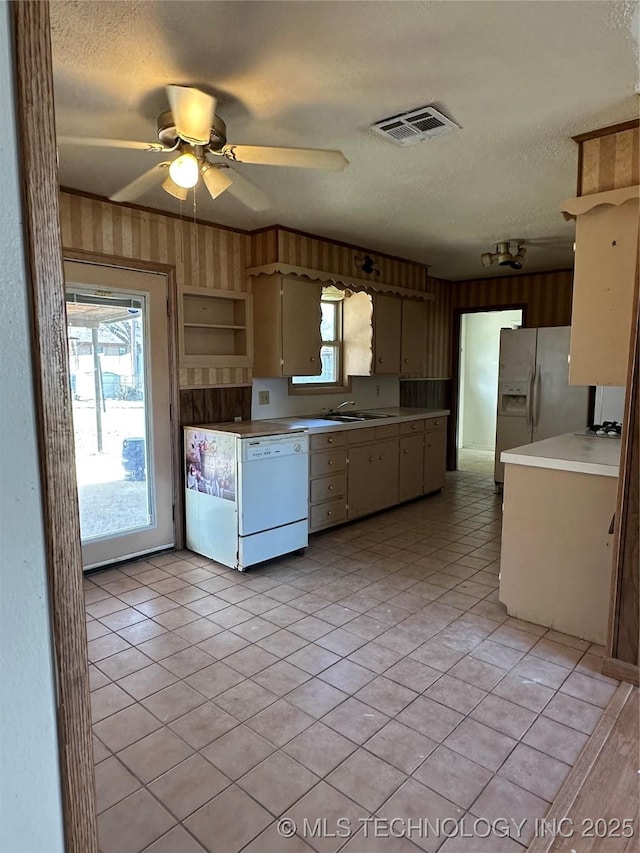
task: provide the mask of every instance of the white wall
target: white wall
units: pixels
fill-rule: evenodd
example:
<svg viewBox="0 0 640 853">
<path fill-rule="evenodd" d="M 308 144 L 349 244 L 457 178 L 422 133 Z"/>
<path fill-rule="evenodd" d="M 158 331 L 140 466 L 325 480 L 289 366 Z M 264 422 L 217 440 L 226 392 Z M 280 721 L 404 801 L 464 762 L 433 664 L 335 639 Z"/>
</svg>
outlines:
<svg viewBox="0 0 640 853">
<path fill-rule="evenodd" d="M 514 310 L 482 312 L 463 314 L 461 320 L 461 371 L 459 429 L 458 447 L 491 450 L 495 449 L 498 370 L 500 329 L 520 325 L 522 313 L 520 309 Z"/>
<path fill-rule="evenodd" d="M 0 155 L 4 166 L 0 172 L 0 229 L 3 251 L 0 282 L 3 309 L 0 313 L 0 629 L 0 852 L 6 853 L 56 853 L 64 851 L 57 743 L 53 661 L 45 567 L 45 552 L 32 379 L 29 318 L 16 153 L 9 12 L 7 0 L 0 0 L 0 116 Z"/>
<path fill-rule="evenodd" d="M 605 421 L 617 421 L 622 423 L 624 416 L 625 388 L 616 386 L 597 386 L 596 389 L 594 411 L 594 423 L 601 424 Z"/>
<path fill-rule="evenodd" d="M 352 390 L 340 392 L 336 394 L 288 395 L 288 379 L 276 379 L 254 378 L 252 390 L 252 419 L 265 419 L 319 413 L 346 400 L 355 400 L 355 409 L 371 409 L 395 406 L 399 406 L 399 378 L 395 376 L 376 376 L 372 377 L 352 377 Z M 269 404 L 259 404 L 259 391 L 269 391 Z"/>
</svg>

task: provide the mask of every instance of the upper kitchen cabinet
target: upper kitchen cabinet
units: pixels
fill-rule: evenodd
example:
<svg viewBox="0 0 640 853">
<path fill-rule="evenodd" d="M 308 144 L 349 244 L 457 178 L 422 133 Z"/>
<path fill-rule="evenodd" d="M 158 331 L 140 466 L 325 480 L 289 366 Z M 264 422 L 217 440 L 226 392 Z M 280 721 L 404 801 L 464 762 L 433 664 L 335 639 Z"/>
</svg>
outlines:
<svg viewBox="0 0 640 853">
<path fill-rule="evenodd" d="M 581 196 L 563 203 L 562 208 L 565 218 L 576 218 L 576 238 L 569 373 L 569 383 L 575 385 L 602 385 L 625 386 L 626 380 L 633 308 L 635 267 L 638 242 L 640 187 L 632 186 Z"/>
<path fill-rule="evenodd" d="M 402 310 L 400 368 L 400 375 L 425 376 L 426 367 L 427 306 L 425 302 L 411 299 L 402 299 Z"/>
<path fill-rule="evenodd" d="M 402 307 L 401 300 L 393 296 L 380 295 L 376 294 L 373 298 L 373 353 L 372 372 L 376 374 L 392 374 L 396 375 L 400 374 Z"/>
<path fill-rule="evenodd" d="M 425 375 L 427 310 L 425 301 L 398 297 L 393 295 L 361 293 L 353 294 L 344 301 L 343 313 L 344 321 L 345 365 L 347 375 Z"/>
<path fill-rule="evenodd" d="M 313 376 L 322 373 L 320 353 L 322 343 L 320 333 L 322 284 L 318 282 L 302 281 L 277 275 L 268 275 L 255 278 L 253 285 L 253 302 L 256 321 L 254 328 L 254 376 L 261 377 Z"/>
<path fill-rule="evenodd" d="M 182 288 L 180 294 L 180 360 L 182 364 L 215 367 L 250 367 L 252 358 L 252 327 L 251 294 L 244 292 L 199 288 Z"/>
</svg>

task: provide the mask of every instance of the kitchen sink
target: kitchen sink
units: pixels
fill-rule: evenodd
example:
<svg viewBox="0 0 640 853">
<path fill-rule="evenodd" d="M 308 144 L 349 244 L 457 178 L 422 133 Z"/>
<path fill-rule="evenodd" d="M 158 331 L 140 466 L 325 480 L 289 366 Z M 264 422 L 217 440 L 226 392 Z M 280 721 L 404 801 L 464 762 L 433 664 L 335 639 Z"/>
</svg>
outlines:
<svg viewBox="0 0 640 853">
<path fill-rule="evenodd" d="M 324 414 L 319 417 L 322 419 L 346 423 L 351 422 L 360 422 L 369 420 L 384 419 L 393 415 L 376 413 L 376 414 L 364 412 L 352 412 L 343 414 L 338 413 L 334 414 Z"/>
</svg>

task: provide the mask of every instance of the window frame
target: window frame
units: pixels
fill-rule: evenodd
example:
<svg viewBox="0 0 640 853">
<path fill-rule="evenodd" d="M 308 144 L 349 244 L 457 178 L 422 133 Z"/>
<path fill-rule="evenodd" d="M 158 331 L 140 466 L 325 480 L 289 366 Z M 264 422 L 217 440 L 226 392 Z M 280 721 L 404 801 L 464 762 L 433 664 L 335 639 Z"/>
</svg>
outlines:
<svg viewBox="0 0 640 853">
<path fill-rule="evenodd" d="M 337 291 L 334 287 L 323 288 L 320 302 L 330 304 L 335 307 L 336 313 L 335 331 L 337 332 L 337 339 L 329 341 L 322 341 L 321 347 L 328 346 L 335 348 L 338 365 L 337 373 L 338 379 L 334 382 L 325 382 L 309 381 L 293 382 L 293 377 L 288 378 L 288 395 L 297 395 L 327 394 L 351 390 L 351 378 L 344 375 L 344 337 L 343 310 L 344 294 L 339 298 L 330 298 L 324 295 L 325 289 L 333 294 Z M 304 380 L 310 377 L 299 377 Z"/>
</svg>

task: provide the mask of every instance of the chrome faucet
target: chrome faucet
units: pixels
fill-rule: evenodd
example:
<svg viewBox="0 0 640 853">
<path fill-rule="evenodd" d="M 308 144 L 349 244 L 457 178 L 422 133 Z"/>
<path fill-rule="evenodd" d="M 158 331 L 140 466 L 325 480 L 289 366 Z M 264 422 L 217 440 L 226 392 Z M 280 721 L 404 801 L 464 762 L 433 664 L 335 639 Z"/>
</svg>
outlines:
<svg viewBox="0 0 640 853">
<path fill-rule="evenodd" d="M 345 400 L 338 405 L 334 408 L 330 408 L 327 410 L 327 414 L 334 414 L 338 412 L 342 407 L 349 405 L 355 405 L 355 401 L 351 400 Z"/>
</svg>

